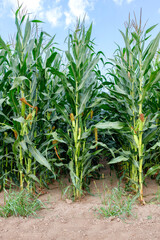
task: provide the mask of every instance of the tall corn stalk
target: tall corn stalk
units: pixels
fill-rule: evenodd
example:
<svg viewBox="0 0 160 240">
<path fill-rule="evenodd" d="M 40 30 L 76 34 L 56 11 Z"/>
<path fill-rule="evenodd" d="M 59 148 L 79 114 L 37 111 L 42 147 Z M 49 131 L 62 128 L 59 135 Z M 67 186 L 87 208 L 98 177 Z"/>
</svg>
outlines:
<svg viewBox="0 0 160 240">
<path fill-rule="evenodd" d="M 51 47 L 54 37 L 49 39 L 49 42 L 43 46 L 44 39 L 43 36 L 43 31 L 37 39 L 33 34 L 31 24 L 37 24 L 38 20 L 30 21 L 27 15 L 19 16 L 21 8 L 19 8 L 15 14 L 15 21 L 17 28 L 16 42 L 15 45 L 7 45 L 0 37 L 1 54 L 3 53 L 4 57 L 1 63 L 3 67 L 2 79 L 0 83 L 3 88 L 1 99 L 2 109 L 3 111 L 4 107 L 8 110 L 1 113 L 3 121 L 0 125 L 0 131 L 3 132 L 8 131 L 9 133 L 10 142 L 9 155 L 14 156 L 14 163 L 12 159 L 10 166 L 12 174 L 18 171 L 17 178 L 19 178 L 20 186 L 22 191 L 24 182 L 26 180 L 29 192 L 32 189 L 31 180 L 39 182 L 39 179 L 37 178 L 35 169 L 33 166 L 37 167 L 35 164 L 37 161 L 40 166 L 44 166 L 50 170 L 51 170 L 50 164 L 46 158 L 39 151 L 36 146 L 38 144 L 40 137 L 37 140 L 37 135 L 35 134 L 37 127 L 42 128 L 37 123 L 38 120 L 37 115 L 39 111 L 37 105 L 39 100 L 40 106 L 42 101 L 44 100 L 38 99 L 38 90 L 45 84 L 40 82 L 41 78 L 39 77 L 41 72 L 44 71 L 41 64 L 44 61 L 51 65 L 54 60 L 49 48 Z M 25 27 L 23 27 L 24 21 L 26 19 Z M 35 70 L 37 67 L 37 73 Z M 40 64 L 40 68 L 38 68 Z M 42 77 L 44 81 L 43 75 Z M 41 122 L 43 126 L 42 120 Z"/>
<path fill-rule="evenodd" d="M 83 189 L 85 185 L 85 179 L 90 176 L 92 171 L 96 170 L 99 166 L 91 166 L 91 160 L 96 153 L 91 153 L 91 146 L 94 144 L 90 141 L 89 137 L 93 131 L 90 123 L 90 115 L 92 108 L 96 108 L 97 103 L 95 101 L 98 93 L 97 89 L 98 83 L 96 79 L 96 75 L 94 71 L 98 62 L 99 58 L 94 52 L 93 45 L 91 38 L 92 24 L 86 32 L 84 23 L 80 24 L 79 21 L 74 32 L 68 36 L 68 51 L 66 51 L 66 56 L 68 61 L 67 68 L 64 73 L 56 71 L 55 69 L 51 68 L 51 72 L 59 77 L 63 86 L 64 96 L 64 101 L 63 98 L 55 100 L 55 107 L 58 114 L 58 118 L 65 122 L 66 126 L 66 130 L 57 129 L 57 136 L 54 132 L 54 140 L 67 144 L 68 148 L 67 154 L 70 160 L 68 166 L 72 183 L 74 197 L 79 198 L 83 193 Z"/>
<path fill-rule="evenodd" d="M 114 118 L 120 118 L 118 119 L 127 125 L 121 133 L 124 139 L 122 147 L 122 152 L 120 149 L 119 152 L 120 156 L 110 161 L 110 164 L 129 161 L 130 165 L 129 169 L 130 173 L 130 177 L 136 190 L 138 185 L 139 187 L 140 200 L 143 204 L 143 168 L 145 161 L 147 146 L 152 137 L 156 134 L 157 126 L 154 125 L 155 117 L 151 115 L 146 104 L 160 78 L 160 74 L 158 70 L 154 71 L 152 67 L 152 62 L 158 49 L 160 37 L 160 32 L 155 38 L 149 42 L 148 46 L 145 49 L 145 44 L 149 37 L 148 35 L 155 26 L 152 27 L 144 31 L 141 24 L 141 17 L 138 25 L 136 17 L 131 23 L 130 19 L 127 25 L 125 33 L 121 32 L 124 40 L 125 47 L 123 48 L 118 47 L 115 55 L 115 59 L 111 61 L 113 66 L 110 74 L 112 77 L 110 88 L 108 88 L 110 94 L 104 93 L 105 96 L 110 104 L 109 108 L 112 113 L 114 112 Z"/>
</svg>

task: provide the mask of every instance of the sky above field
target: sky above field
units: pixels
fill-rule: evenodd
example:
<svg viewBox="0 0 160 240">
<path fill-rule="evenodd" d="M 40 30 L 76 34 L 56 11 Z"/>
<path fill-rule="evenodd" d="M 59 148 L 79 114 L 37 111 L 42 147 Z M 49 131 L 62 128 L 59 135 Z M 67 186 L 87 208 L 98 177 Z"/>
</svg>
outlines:
<svg viewBox="0 0 160 240">
<path fill-rule="evenodd" d="M 92 37 L 95 38 L 96 50 L 100 50 L 104 52 L 107 57 L 111 57 L 116 48 L 116 42 L 120 45 L 124 43 L 123 42 L 119 29 L 124 30 L 124 23 L 127 19 L 130 11 L 132 18 L 134 11 L 138 19 L 141 7 L 142 9 L 142 18 L 144 24 L 148 19 L 147 25 L 148 27 L 157 23 L 160 24 L 160 0 L 19 0 L 19 4 L 23 4 L 23 8 L 28 9 L 31 18 L 35 18 L 44 21 L 44 23 L 40 25 L 42 29 L 52 35 L 56 34 L 55 40 L 59 43 L 61 48 L 65 51 L 66 47 L 64 41 L 68 33 L 68 29 L 74 29 L 77 16 L 82 19 L 86 15 L 86 24 L 88 25 L 93 21 L 93 32 Z M 17 7 L 17 0 L 0 0 L 0 34 L 3 39 L 7 40 L 14 36 L 16 30 L 14 22 L 14 12 Z M 160 29 L 159 24 L 153 33 L 156 34 Z"/>
</svg>

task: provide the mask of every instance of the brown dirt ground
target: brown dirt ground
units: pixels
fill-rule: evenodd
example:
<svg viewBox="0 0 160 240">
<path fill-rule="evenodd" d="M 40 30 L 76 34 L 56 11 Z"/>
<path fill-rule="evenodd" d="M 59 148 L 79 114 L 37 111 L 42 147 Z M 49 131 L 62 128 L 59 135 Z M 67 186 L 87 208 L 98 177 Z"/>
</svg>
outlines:
<svg viewBox="0 0 160 240">
<path fill-rule="evenodd" d="M 43 195 L 39 198 L 43 201 L 49 201 L 49 209 L 44 209 L 38 212 L 38 218 L 32 217 L 25 218 L 19 217 L 10 217 L 6 219 L 0 217 L 0 239 L 5 240 L 40 240 L 38 239 L 47 240 L 102 240 L 160 240 L 160 204 L 150 204 L 148 203 L 144 206 L 137 204 L 134 210 L 137 216 L 136 218 L 131 217 L 124 221 L 118 218 L 99 218 L 95 211 L 95 208 L 101 206 L 101 201 L 97 193 L 97 188 L 99 192 L 103 192 L 103 188 L 106 184 L 111 189 L 117 185 L 117 180 L 114 174 L 110 177 L 108 173 L 105 175 L 105 179 L 97 180 L 96 181 L 91 183 L 91 192 L 95 194 L 95 196 L 86 195 L 81 201 L 72 202 L 68 199 L 64 200 L 61 199 L 61 191 L 57 182 L 55 182 L 50 188 L 47 194 Z M 144 188 L 145 201 L 149 201 L 157 191 L 158 187 L 154 180 L 148 180 L 146 182 L 148 186 Z M 3 198 L 3 192 L 0 195 L 0 204 L 2 204 Z"/>
</svg>

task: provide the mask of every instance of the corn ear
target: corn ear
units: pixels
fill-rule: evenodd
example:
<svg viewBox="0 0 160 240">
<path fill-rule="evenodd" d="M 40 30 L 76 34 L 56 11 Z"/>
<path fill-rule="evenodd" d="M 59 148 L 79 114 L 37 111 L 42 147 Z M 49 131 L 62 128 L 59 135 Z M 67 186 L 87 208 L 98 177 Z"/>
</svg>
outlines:
<svg viewBox="0 0 160 240">
<path fill-rule="evenodd" d="M 91 111 L 90 115 L 92 120 L 93 117 L 93 110 L 91 110 Z"/>
<path fill-rule="evenodd" d="M 70 117 L 72 124 L 73 127 L 75 127 L 75 121 L 73 113 L 70 113 Z"/>
<path fill-rule="evenodd" d="M 94 130 L 95 137 L 95 141 L 97 145 L 98 139 L 98 129 L 96 127 Z M 98 148 L 98 146 L 96 146 L 96 151 Z"/>
<path fill-rule="evenodd" d="M 56 146 L 54 146 L 54 148 L 56 155 L 58 158 L 58 159 L 62 161 L 59 155 L 58 154 Z M 57 140 L 53 140 L 52 143 L 54 145 L 59 142 Z"/>
</svg>

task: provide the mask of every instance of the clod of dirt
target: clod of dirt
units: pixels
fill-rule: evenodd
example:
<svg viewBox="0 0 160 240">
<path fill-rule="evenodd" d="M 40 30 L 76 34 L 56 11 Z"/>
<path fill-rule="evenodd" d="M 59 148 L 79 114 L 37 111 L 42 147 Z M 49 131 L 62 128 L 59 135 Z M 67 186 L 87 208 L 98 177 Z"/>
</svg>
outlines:
<svg viewBox="0 0 160 240">
<path fill-rule="evenodd" d="M 66 199 L 66 203 L 68 204 L 72 204 L 72 200 L 68 199 Z"/>
</svg>

